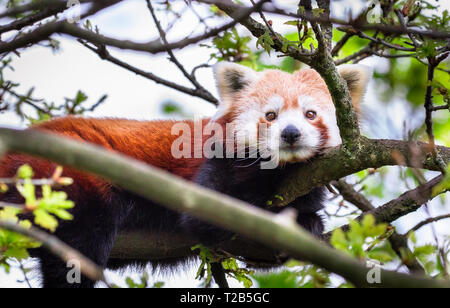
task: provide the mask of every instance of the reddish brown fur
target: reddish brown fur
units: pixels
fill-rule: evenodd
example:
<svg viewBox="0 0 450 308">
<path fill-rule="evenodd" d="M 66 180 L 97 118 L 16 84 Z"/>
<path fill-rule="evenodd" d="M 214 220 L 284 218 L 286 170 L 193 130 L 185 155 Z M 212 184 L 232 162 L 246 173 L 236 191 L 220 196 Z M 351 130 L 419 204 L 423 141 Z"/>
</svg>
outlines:
<svg viewBox="0 0 450 308">
<path fill-rule="evenodd" d="M 292 75 L 283 71 L 273 70 L 264 72 L 264 76 L 253 86 L 248 90 L 249 92 L 244 91 L 241 98 L 243 98 L 242 102 L 245 102 L 245 98 L 252 97 L 259 102 L 265 103 L 269 97 L 278 94 L 284 99 L 284 105 L 283 110 L 289 109 L 298 108 L 298 97 L 302 95 L 310 96 L 315 98 L 318 104 L 332 105 L 331 97 L 324 81 L 316 71 L 307 69 L 296 72 Z"/>
<path fill-rule="evenodd" d="M 112 151 L 117 151 L 134 158 L 189 180 L 193 177 L 197 169 L 204 159 L 188 158 L 175 159 L 171 154 L 171 148 L 173 141 L 179 137 L 171 134 L 171 129 L 175 121 L 150 121 L 146 122 L 118 119 L 89 119 L 73 117 L 67 117 L 54 120 L 32 127 L 31 129 L 47 131 L 82 141 L 94 143 Z M 50 178 L 57 165 L 51 162 L 25 155 L 14 153 L 9 153 L 0 162 L 0 178 L 10 178 L 14 176 L 21 165 L 28 164 L 33 168 L 36 178 Z M 76 197 L 80 191 L 107 199 L 111 187 L 109 183 L 99 178 L 76 170 L 72 168 L 64 168 L 64 176 L 74 178 L 74 184 L 69 189 L 72 198 Z M 182 121 L 189 124 L 193 133 L 194 121 Z M 203 127 L 208 123 L 210 119 L 205 119 L 201 122 Z M 193 149 L 193 140 L 191 140 Z"/>
<path fill-rule="evenodd" d="M 327 142 L 327 141 L 329 138 L 329 131 L 328 127 L 324 124 L 322 119 L 320 118 L 319 118 L 311 123 L 319 130 L 321 138 L 321 141 L 319 146 L 320 148 L 324 147 Z"/>
</svg>

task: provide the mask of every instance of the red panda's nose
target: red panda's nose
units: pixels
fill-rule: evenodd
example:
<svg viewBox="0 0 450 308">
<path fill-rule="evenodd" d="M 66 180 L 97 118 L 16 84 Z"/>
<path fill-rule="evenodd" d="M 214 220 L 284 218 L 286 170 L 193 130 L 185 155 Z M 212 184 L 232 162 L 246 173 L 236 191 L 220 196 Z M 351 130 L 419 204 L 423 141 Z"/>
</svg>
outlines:
<svg viewBox="0 0 450 308">
<path fill-rule="evenodd" d="M 283 130 L 281 134 L 281 138 L 287 143 L 292 145 L 294 144 L 300 139 L 301 135 L 300 131 L 294 126 L 293 125 L 289 125 Z"/>
</svg>

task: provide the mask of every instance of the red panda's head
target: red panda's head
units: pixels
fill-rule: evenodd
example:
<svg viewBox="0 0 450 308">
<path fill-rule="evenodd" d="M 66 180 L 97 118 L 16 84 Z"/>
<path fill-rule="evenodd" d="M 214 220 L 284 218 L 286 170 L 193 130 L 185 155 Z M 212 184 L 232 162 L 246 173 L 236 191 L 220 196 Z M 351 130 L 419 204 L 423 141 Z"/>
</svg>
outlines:
<svg viewBox="0 0 450 308">
<path fill-rule="evenodd" d="M 231 125 L 234 132 L 240 136 L 246 136 L 245 145 L 263 147 L 277 155 L 280 162 L 296 162 L 308 160 L 323 148 L 341 145 L 341 140 L 335 114 L 335 108 L 325 82 L 315 70 L 307 69 L 291 74 L 278 70 L 267 70 L 263 72 L 256 72 L 246 67 L 232 63 L 222 62 L 215 66 L 214 70 L 221 101 L 214 120 Z M 355 107 L 361 102 L 371 75 L 371 69 L 361 65 L 346 65 L 339 68 L 340 74 L 347 82 Z M 266 127 L 265 132 L 261 131 L 260 127 Z"/>
</svg>

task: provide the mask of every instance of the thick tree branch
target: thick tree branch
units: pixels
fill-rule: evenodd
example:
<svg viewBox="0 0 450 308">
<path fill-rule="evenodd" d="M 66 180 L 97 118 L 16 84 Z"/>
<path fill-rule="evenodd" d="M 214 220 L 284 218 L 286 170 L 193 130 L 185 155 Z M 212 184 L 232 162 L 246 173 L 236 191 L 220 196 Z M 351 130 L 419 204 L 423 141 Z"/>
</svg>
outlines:
<svg viewBox="0 0 450 308">
<path fill-rule="evenodd" d="M 290 256 L 311 262 L 328 270 L 344 277 L 357 286 L 362 287 L 374 286 L 367 282 L 368 269 L 356 260 L 321 243 L 313 238 L 296 223 L 291 214 L 284 213 L 274 215 L 240 201 L 203 188 L 138 161 L 105 150 L 100 147 L 36 131 L 22 131 L 0 128 L 0 138 L 5 149 L 28 154 L 52 160 L 58 163 L 96 174 L 105 178 L 115 184 L 173 210 L 182 212 L 187 211 L 195 216 L 264 244 L 275 249 L 286 251 Z M 450 282 L 417 277 L 413 275 L 408 275 L 382 270 L 381 274 L 383 278 L 382 283 L 375 286 L 382 287 L 450 287 Z"/>
<path fill-rule="evenodd" d="M 322 155 L 312 160 L 309 164 L 300 165 L 280 183 L 279 194 L 283 200 L 273 200 L 275 205 L 282 206 L 291 202 L 300 196 L 306 194 L 315 187 L 327 185 L 330 182 L 369 168 L 379 168 L 383 166 L 399 165 L 398 156 L 404 157 L 403 165 L 415 168 L 422 168 L 434 171 L 441 171 L 440 163 L 434 158 L 428 144 L 417 142 L 410 142 L 390 140 L 374 140 L 361 137 L 351 149 L 339 148 L 334 148 L 327 151 Z M 437 145 L 436 149 L 445 164 L 450 164 L 450 148 Z M 420 167 L 416 164 L 420 162 Z"/>
<path fill-rule="evenodd" d="M 381 223 L 382 222 L 391 223 L 399 218 L 404 216 L 417 210 L 423 205 L 429 201 L 434 197 L 432 193 L 432 189 L 443 180 L 443 176 L 441 175 L 426 183 L 421 185 L 416 188 L 403 194 L 398 198 L 387 203 L 367 213 L 373 214 L 376 220 Z"/>
<path fill-rule="evenodd" d="M 354 110 L 349 90 L 346 83 L 338 72 L 327 43 L 321 31 L 313 26 L 314 31 L 319 42 L 319 49 L 310 64 L 322 77 L 326 83 L 336 108 L 336 117 L 344 148 L 349 148 L 353 146 L 355 141 L 359 138 L 360 134 L 358 120 Z"/>
</svg>

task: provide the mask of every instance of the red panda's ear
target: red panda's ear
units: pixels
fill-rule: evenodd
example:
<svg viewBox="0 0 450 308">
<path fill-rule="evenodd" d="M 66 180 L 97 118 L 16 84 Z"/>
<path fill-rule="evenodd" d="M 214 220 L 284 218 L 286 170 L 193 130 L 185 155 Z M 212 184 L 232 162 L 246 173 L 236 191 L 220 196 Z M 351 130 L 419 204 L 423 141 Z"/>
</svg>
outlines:
<svg viewBox="0 0 450 308">
<path fill-rule="evenodd" d="M 357 111 L 360 104 L 363 99 L 369 83 L 372 77 L 373 69 L 367 66 L 358 64 L 356 65 L 348 64 L 350 65 L 342 65 L 338 67 L 338 70 L 343 79 L 346 81 L 351 95 L 353 104 Z"/>
<path fill-rule="evenodd" d="M 235 97 L 235 95 L 253 83 L 258 77 L 258 73 L 247 67 L 238 64 L 227 62 L 220 62 L 214 66 L 214 73 L 218 89 L 222 102 L 226 104 L 233 101 Z"/>
</svg>

